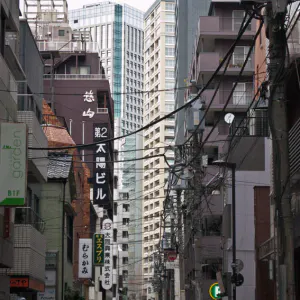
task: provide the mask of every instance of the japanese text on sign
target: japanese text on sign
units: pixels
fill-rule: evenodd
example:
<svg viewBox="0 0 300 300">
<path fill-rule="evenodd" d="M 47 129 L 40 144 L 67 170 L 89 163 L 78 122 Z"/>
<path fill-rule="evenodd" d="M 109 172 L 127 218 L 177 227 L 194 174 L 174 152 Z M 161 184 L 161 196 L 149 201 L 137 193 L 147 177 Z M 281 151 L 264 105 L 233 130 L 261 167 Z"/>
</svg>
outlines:
<svg viewBox="0 0 300 300">
<path fill-rule="evenodd" d="M 113 225 L 111 220 L 109 219 L 104 219 L 102 227 L 102 231 L 104 239 L 104 267 L 102 270 L 102 275 L 103 273 L 102 280 L 102 285 L 103 289 L 107 289 L 105 290 L 111 289 L 112 285 L 112 244 L 111 244 L 113 232 Z"/>
<path fill-rule="evenodd" d="M 93 91 L 91 90 L 88 92 L 87 90 L 83 96 L 83 98 L 84 102 L 91 103 L 95 101 Z M 82 116 L 92 118 L 94 117 L 95 113 L 91 108 L 87 108 L 89 109 L 85 111 L 83 111 Z"/>
<path fill-rule="evenodd" d="M 79 271 L 78 278 L 91 278 L 92 276 L 92 239 L 79 239 Z"/>
<path fill-rule="evenodd" d="M 109 181 L 107 176 L 108 172 L 107 171 L 109 158 L 108 147 L 107 143 L 103 143 L 102 141 L 108 139 L 108 124 L 94 124 L 93 128 L 94 132 L 93 131 L 94 137 L 94 142 L 97 143 L 94 149 L 94 159 L 95 163 L 94 168 L 94 194 L 93 199 L 95 204 L 101 205 L 101 206 L 109 204 Z"/>
<path fill-rule="evenodd" d="M 104 262 L 104 235 L 102 234 L 94 234 L 94 245 L 93 243 L 94 251 L 94 265 L 103 266 Z"/>
</svg>

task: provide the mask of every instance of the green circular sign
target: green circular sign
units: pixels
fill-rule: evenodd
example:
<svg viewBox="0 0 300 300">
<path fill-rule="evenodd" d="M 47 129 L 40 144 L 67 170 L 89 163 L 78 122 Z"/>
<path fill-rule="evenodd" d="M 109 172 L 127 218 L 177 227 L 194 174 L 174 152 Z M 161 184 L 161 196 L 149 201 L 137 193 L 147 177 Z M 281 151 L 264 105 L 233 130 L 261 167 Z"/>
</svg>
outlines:
<svg viewBox="0 0 300 300">
<path fill-rule="evenodd" d="M 215 283 L 211 285 L 209 290 L 209 294 L 212 299 L 220 299 L 222 298 L 217 295 L 221 293 L 220 288 L 218 284 L 219 283 Z"/>
</svg>

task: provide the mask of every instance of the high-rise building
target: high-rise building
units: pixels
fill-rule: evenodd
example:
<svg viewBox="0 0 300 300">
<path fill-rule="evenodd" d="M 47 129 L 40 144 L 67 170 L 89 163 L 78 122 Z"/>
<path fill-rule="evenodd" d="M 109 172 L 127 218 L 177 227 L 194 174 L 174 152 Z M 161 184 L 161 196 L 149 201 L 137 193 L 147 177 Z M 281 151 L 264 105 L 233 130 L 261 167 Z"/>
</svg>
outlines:
<svg viewBox="0 0 300 300">
<path fill-rule="evenodd" d="M 86 5 L 79 9 L 69 11 L 69 18 L 70 26 L 75 30 L 90 32 L 93 41 L 98 43 L 101 61 L 111 85 L 112 94 L 114 101 L 114 110 L 115 118 L 121 118 L 120 126 L 121 126 L 120 134 L 138 129 L 143 123 L 142 115 L 143 109 L 143 31 L 143 12 L 125 4 L 121 5 L 110 1 L 95 3 L 97 4 Z"/>
<path fill-rule="evenodd" d="M 144 101 L 144 124 L 148 124 L 174 110 L 174 98 L 175 76 L 174 70 L 175 64 L 175 1 L 157 0 L 148 10 L 144 15 L 145 51 L 144 57 L 145 63 L 144 78 L 145 90 L 150 92 L 145 94 Z M 143 296 L 149 299 L 155 297 L 155 291 L 152 284 L 152 280 L 154 276 L 154 258 L 155 254 L 160 248 L 160 235 L 162 231 L 161 214 L 163 210 L 163 205 L 166 194 L 164 187 L 168 174 L 166 168 L 167 166 L 163 157 L 150 157 L 159 154 L 165 154 L 169 163 L 173 165 L 174 159 L 174 151 L 168 146 L 172 146 L 174 141 L 174 118 L 168 118 L 144 131 L 144 156 L 150 156 L 143 163 L 144 174 L 143 183 L 143 208 L 144 212 L 143 227 L 143 277 L 144 281 L 143 292 Z M 179 295 L 179 290 L 175 295 L 175 300 Z"/>
</svg>

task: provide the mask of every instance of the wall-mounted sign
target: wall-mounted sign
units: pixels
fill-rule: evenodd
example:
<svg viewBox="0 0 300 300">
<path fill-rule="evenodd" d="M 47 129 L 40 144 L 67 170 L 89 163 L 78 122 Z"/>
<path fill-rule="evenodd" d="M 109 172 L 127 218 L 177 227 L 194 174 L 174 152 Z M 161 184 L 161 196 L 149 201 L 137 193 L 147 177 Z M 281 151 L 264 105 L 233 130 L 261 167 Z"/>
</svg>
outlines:
<svg viewBox="0 0 300 300">
<path fill-rule="evenodd" d="M 93 261 L 94 265 L 99 266 L 103 266 L 104 262 L 104 235 L 102 234 L 94 234 L 93 245 Z"/>
<path fill-rule="evenodd" d="M 0 173 L 0 206 L 24 206 L 25 204 L 27 170 L 27 128 L 25 123 L 0 123 L 0 170 L 2 170 Z"/>
<path fill-rule="evenodd" d="M 92 239 L 79 239 L 79 271 L 78 278 L 92 278 Z"/>
<path fill-rule="evenodd" d="M 83 101 L 89 103 L 91 103 L 95 101 L 94 95 L 92 90 L 88 91 L 87 90 L 83 96 Z M 95 113 L 95 111 L 94 111 L 89 107 L 87 110 L 83 111 L 82 116 L 87 117 L 91 118 L 90 119 L 94 117 Z"/>
<path fill-rule="evenodd" d="M 37 293 L 37 300 L 55 300 L 56 296 L 56 289 L 54 288 L 48 288 L 46 287 L 44 292 L 41 292 Z"/>
<path fill-rule="evenodd" d="M 109 181 L 107 169 L 109 168 L 109 164 L 107 163 L 109 160 L 109 148 L 107 143 L 100 142 L 109 138 L 108 131 L 108 123 L 97 123 L 93 125 L 93 130 L 94 142 L 98 144 L 96 146 L 94 149 L 94 158 L 95 164 L 93 169 L 94 181 L 93 179 L 94 184 L 93 189 L 93 203 L 98 205 L 102 207 L 110 203 L 109 194 Z"/>
<path fill-rule="evenodd" d="M 102 227 L 102 233 L 104 236 L 104 266 L 102 270 L 102 285 L 103 289 L 108 290 L 112 288 L 112 278 L 113 258 L 112 254 L 113 228 L 113 224 L 111 220 L 106 218 L 103 222 Z"/>
<path fill-rule="evenodd" d="M 48 286 L 55 286 L 56 284 L 56 270 L 45 270 L 45 285 Z"/>
<path fill-rule="evenodd" d="M 29 277 L 11 277 L 10 280 L 10 287 L 13 288 L 28 288 L 29 286 Z"/>
<path fill-rule="evenodd" d="M 215 283 L 211 285 L 209 289 L 209 294 L 211 298 L 215 300 L 216 299 L 222 299 L 220 298 L 222 297 L 218 296 L 221 292 L 220 288 L 218 283 Z"/>
</svg>

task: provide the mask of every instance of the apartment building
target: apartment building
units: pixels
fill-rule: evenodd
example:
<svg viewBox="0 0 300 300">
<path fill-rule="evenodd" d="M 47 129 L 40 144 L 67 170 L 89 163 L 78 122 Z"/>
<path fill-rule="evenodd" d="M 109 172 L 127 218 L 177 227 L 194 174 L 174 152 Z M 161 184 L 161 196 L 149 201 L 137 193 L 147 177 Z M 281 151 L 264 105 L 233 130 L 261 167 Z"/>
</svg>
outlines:
<svg viewBox="0 0 300 300">
<path fill-rule="evenodd" d="M 145 49 L 144 57 L 145 61 L 144 72 L 144 82 L 145 90 L 151 91 L 144 96 L 144 124 L 147 124 L 163 116 L 174 109 L 174 98 L 175 76 L 174 72 L 175 62 L 175 1 L 155 1 L 144 15 Z M 161 228 L 161 214 L 163 210 L 164 199 L 166 192 L 164 188 L 165 182 L 169 176 L 165 170 L 166 164 L 163 157 L 150 158 L 151 156 L 165 153 L 170 164 L 174 164 L 174 154 L 172 149 L 166 145 L 173 145 L 174 139 L 174 118 L 169 118 L 144 131 L 144 156 L 148 157 L 143 164 L 144 171 L 143 192 L 143 210 L 144 214 L 143 225 L 143 274 L 144 286 L 143 295 L 144 299 L 150 299 L 155 297 L 155 292 L 151 282 L 154 276 L 154 254 L 160 247 L 159 243 Z M 160 91 L 168 88 L 171 91 Z"/>
<path fill-rule="evenodd" d="M 22 159 L 21 163 L 27 166 L 22 177 L 24 181 L 22 187 L 16 182 L 15 188 L 21 188 L 24 193 L 23 197 L 27 200 L 20 202 L 16 199 L 7 198 L 5 206 L 1 208 L 2 227 L 1 232 L 1 251 L 0 288 L 1 299 L 9 299 L 10 295 L 23 293 L 30 297 L 34 297 L 44 289 L 45 275 L 44 269 L 38 267 L 45 264 L 45 237 L 43 233 L 44 222 L 40 215 L 40 197 L 37 189 L 32 186 L 36 183 L 44 183 L 47 179 L 47 151 L 34 151 L 29 150 Z M 19 1 L 1 1 L 1 13 L 3 17 L 3 22 L 1 28 L 1 59 L 2 89 L 9 92 L 2 92 L 0 115 L 0 126 L 14 126 L 14 123 L 25 124 L 23 134 L 18 143 L 20 146 L 22 141 L 26 141 L 24 152 L 28 147 L 47 147 L 48 143 L 41 126 L 42 121 L 41 114 L 42 98 L 34 93 L 43 93 L 43 63 L 26 21 L 19 21 Z M 6 170 L 4 165 L 1 169 L 4 176 L 0 180 L 3 186 L 0 190 L 5 190 L 5 179 L 10 175 L 10 170 Z M 10 208 L 9 201 L 18 201 L 13 205 L 17 208 Z M 34 158 L 43 157 L 39 162 Z M 30 65 L 26 62 L 31 61 Z"/>
<path fill-rule="evenodd" d="M 211 134 L 203 149 L 204 153 L 201 169 L 204 175 L 201 179 L 201 190 L 204 191 L 199 204 L 195 203 L 195 190 L 184 190 L 183 205 L 186 209 L 183 218 L 184 222 L 183 245 L 183 266 L 180 270 L 183 274 L 185 285 L 185 299 L 198 299 L 201 292 L 203 299 L 211 299 L 208 292 L 210 285 L 216 281 L 216 274 L 218 270 L 224 273 L 231 272 L 232 251 L 231 208 L 231 170 L 212 166 L 213 161 L 227 158 L 229 162 L 236 163 L 236 197 L 240 200 L 236 203 L 237 257 L 243 261 L 245 267 L 241 272 L 244 277 L 244 284 L 237 289 L 237 297 L 255 298 L 255 267 L 253 263 L 255 259 L 254 202 L 254 187 L 263 185 L 267 187 L 270 183 L 270 143 L 265 138 L 268 134 L 267 120 L 264 116 L 264 111 L 259 111 L 253 108 L 249 114 L 247 110 L 253 98 L 254 54 L 251 55 L 244 72 L 231 97 L 230 92 L 243 63 L 256 30 L 256 23 L 253 19 L 234 51 L 226 73 L 223 77 L 217 76 L 211 85 L 203 92 L 202 97 L 184 112 L 185 117 L 183 134 L 178 121 L 176 125 L 176 130 L 178 141 L 184 141 L 193 134 L 197 125 L 203 114 L 198 112 L 202 102 L 209 103 L 215 91 L 218 81 L 221 80 L 220 87 L 205 119 L 205 124 L 200 127 L 203 141 L 210 132 Z M 233 2 L 212 1 L 207 16 L 199 16 L 193 54 L 189 72 L 189 81 L 193 86 L 185 91 L 185 101 L 191 100 L 208 81 L 233 42 L 238 33 L 245 11 L 237 4 Z M 190 159 L 196 149 L 192 139 L 179 153 L 180 161 Z M 231 113 L 235 116 L 233 122 L 226 123 L 225 118 L 226 113 Z M 226 110 L 222 112 L 223 107 L 229 98 L 229 103 Z M 224 177 L 229 186 L 224 187 L 222 183 Z M 239 126 L 247 129 L 239 131 Z M 211 133 L 211 129 L 216 124 L 215 128 Z M 251 149 L 250 153 L 245 149 Z M 194 228 L 193 233 L 190 228 Z"/>
<path fill-rule="evenodd" d="M 121 118 L 120 130 L 120 134 L 135 130 L 141 127 L 143 122 L 142 118 L 143 100 L 143 13 L 140 11 L 126 4 L 122 5 L 109 1 L 104 1 L 99 3 L 88 5 L 84 5 L 83 8 L 69 11 L 69 21 L 72 28 L 81 32 L 91 32 L 92 41 L 96 42 L 100 50 L 100 58 L 111 87 L 112 94 L 114 99 L 114 112 L 115 118 Z"/>
</svg>

